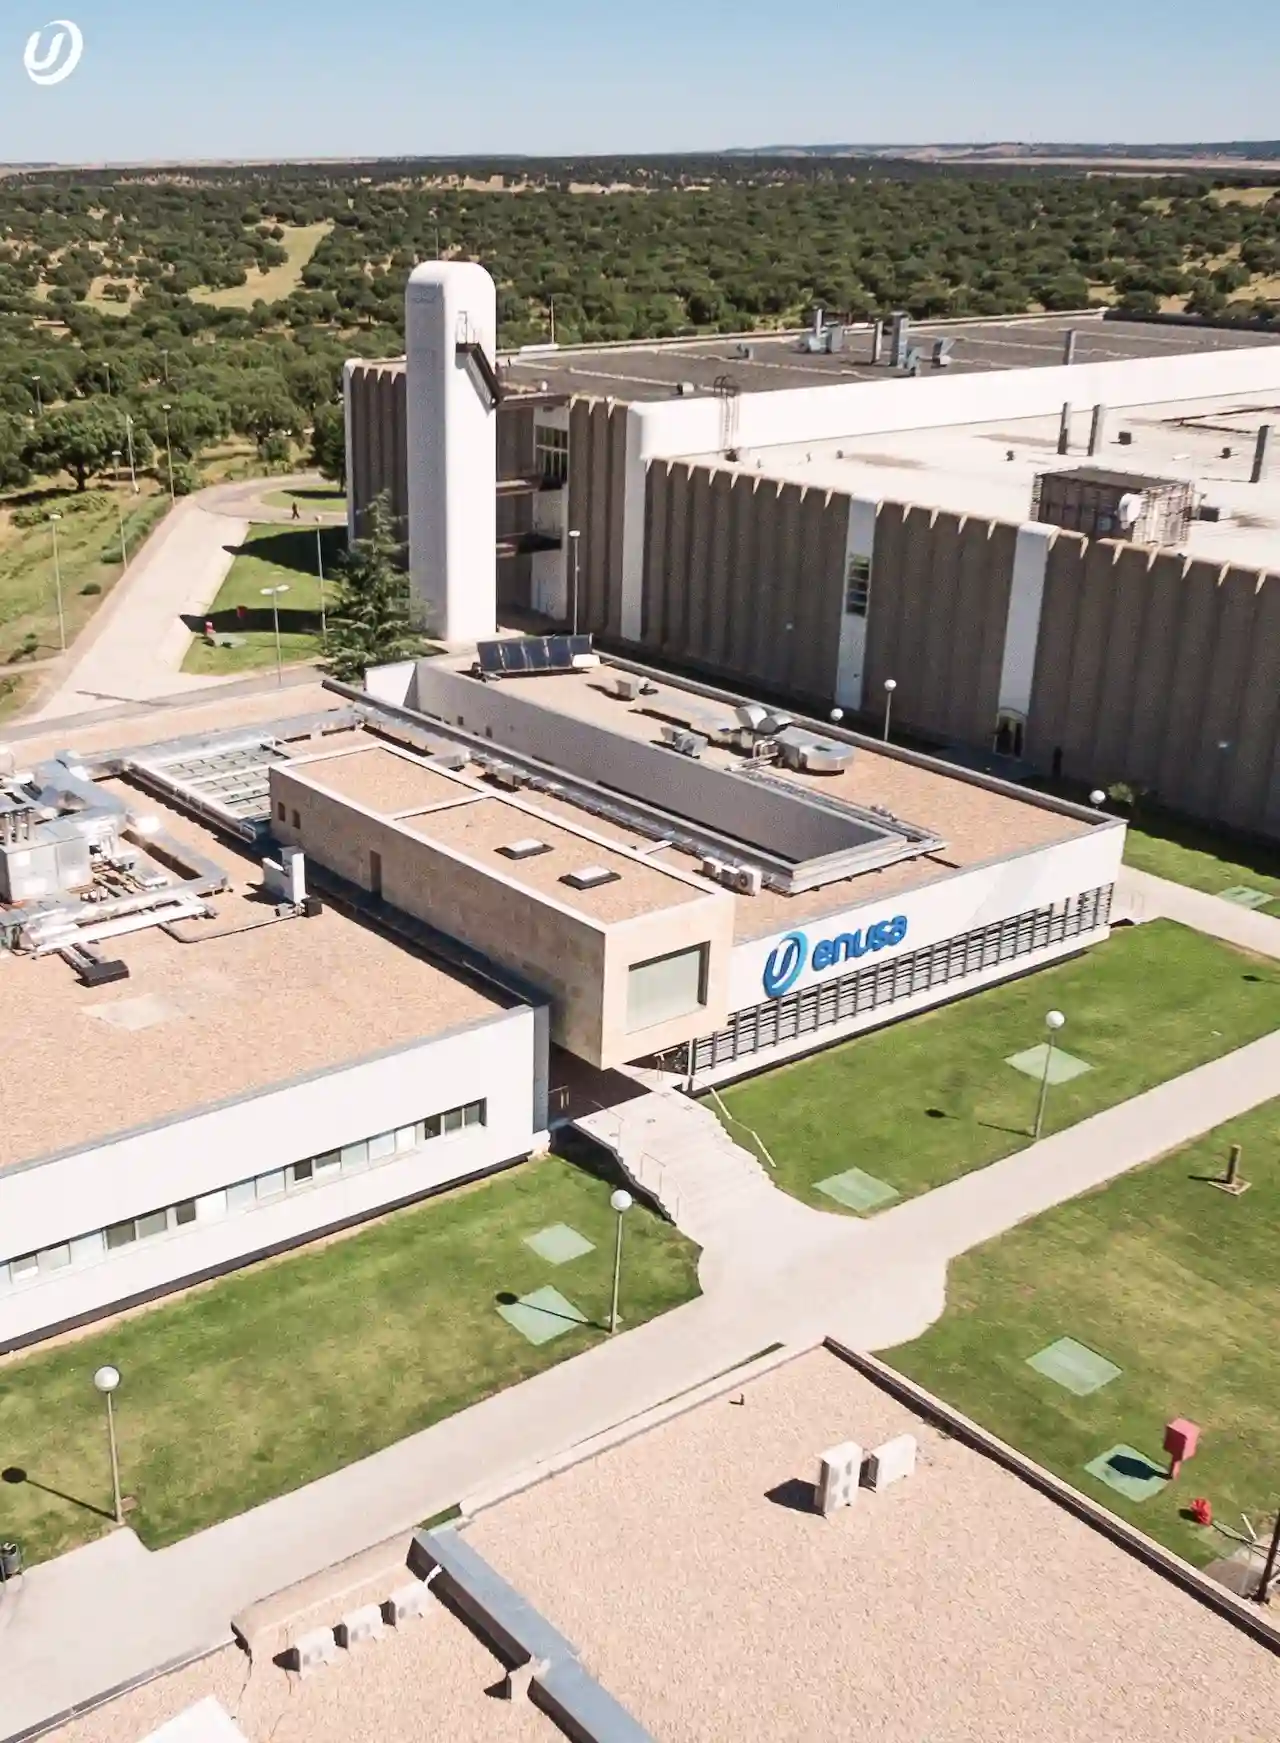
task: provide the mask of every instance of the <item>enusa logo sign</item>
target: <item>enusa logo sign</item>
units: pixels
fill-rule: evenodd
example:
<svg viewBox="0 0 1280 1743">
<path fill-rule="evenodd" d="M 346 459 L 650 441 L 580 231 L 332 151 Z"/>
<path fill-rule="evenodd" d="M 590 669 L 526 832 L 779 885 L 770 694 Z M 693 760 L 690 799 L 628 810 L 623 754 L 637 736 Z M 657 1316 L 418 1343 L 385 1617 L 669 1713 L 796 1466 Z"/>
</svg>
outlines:
<svg viewBox="0 0 1280 1743">
<path fill-rule="evenodd" d="M 867 927 L 815 942 L 810 950 L 808 936 L 801 930 L 786 934 L 773 948 L 766 961 L 762 977 L 764 992 L 768 998 L 781 997 L 793 987 L 807 966 L 820 973 L 851 959 L 858 959 L 869 953 L 896 946 L 905 940 L 908 928 L 907 916 L 899 915 L 891 919 L 875 922 Z"/>
</svg>

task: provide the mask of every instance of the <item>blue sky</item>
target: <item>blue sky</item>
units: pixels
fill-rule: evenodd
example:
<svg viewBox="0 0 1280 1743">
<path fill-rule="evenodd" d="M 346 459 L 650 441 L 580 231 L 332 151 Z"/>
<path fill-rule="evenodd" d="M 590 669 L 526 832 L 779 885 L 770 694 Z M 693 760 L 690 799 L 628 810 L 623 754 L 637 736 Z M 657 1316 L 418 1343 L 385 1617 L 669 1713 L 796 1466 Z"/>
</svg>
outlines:
<svg viewBox="0 0 1280 1743">
<path fill-rule="evenodd" d="M 850 3 L 808 8 L 761 0 L 642 0 L 620 6 L 572 0 L 486 0 L 479 5 L 423 0 L 98 0 L 0 0 L 0 161 L 486 153 L 650 152 L 791 141 L 990 139 L 1169 140 L 1280 137 L 1280 8 L 1271 0 L 1232 0 L 1218 15 L 1183 0 L 1136 8 L 1085 0 L 1067 10 L 996 0 L 965 8 L 930 0 L 899 8 Z M 80 25 L 87 46 L 77 71 L 56 87 L 33 86 L 21 65 L 26 38 L 58 12 Z"/>
</svg>

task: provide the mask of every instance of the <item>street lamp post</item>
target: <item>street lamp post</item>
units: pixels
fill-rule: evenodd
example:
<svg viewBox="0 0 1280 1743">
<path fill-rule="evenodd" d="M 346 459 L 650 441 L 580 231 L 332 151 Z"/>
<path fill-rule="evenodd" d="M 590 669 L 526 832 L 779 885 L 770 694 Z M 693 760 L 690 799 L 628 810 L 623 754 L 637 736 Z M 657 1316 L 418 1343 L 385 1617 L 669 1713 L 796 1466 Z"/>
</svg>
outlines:
<svg viewBox="0 0 1280 1743">
<path fill-rule="evenodd" d="M 61 649 L 65 653 L 67 647 L 60 569 L 60 561 L 57 530 L 57 525 L 61 518 L 59 513 L 51 513 L 49 517 L 51 527 L 53 560 L 60 642 Z"/>
<path fill-rule="evenodd" d="M 113 1515 L 116 1525 L 123 1525 L 123 1508 L 120 1483 L 118 1457 L 113 1407 L 113 1395 L 121 1381 L 120 1371 L 112 1365 L 103 1365 L 93 1375 L 94 1387 L 105 1397 L 112 1481 Z"/>
<path fill-rule="evenodd" d="M 169 487 L 169 492 L 172 504 L 175 499 L 173 465 L 169 417 L 171 407 L 169 403 L 165 402 L 162 407 L 164 417 Z"/>
<path fill-rule="evenodd" d="M 580 531 L 575 529 L 569 532 L 573 560 L 572 633 L 577 636 L 579 621 L 579 561 Z"/>
<path fill-rule="evenodd" d="M 272 603 L 274 635 L 275 643 L 278 685 L 282 685 L 282 655 L 279 622 L 279 596 L 289 591 L 289 584 L 280 584 L 276 586 L 260 589 L 262 596 L 270 598 Z"/>
<path fill-rule="evenodd" d="M 125 422 L 126 441 L 132 493 L 136 495 L 140 492 L 136 478 L 136 474 L 131 413 L 126 413 Z"/>
<path fill-rule="evenodd" d="M 829 718 L 833 724 L 838 725 L 843 721 L 844 715 L 843 709 L 839 707 L 835 707 L 830 710 Z"/>
<path fill-rule="evenodd" d="M 1280 1553 L 1280 1512 L 1278 1512 L 1263 1570 L 1255 1596 L 1257 1601 L 1264 1604 L 1270 1604 L 1270 1593 L 1276 1570 L 1277 1558 Z"/>
<path fill-rule="evenodd" d="M 127 567 L 128 559 L 126 539 L 121 500 L 119 495 L 121 450 L 117 449 L 112 452 L 120 545 L 122 567 Z"/>
<path fill-rule="evenodd" d="M 609 1329 L 611 1334 L 616 1332 L 619 1322 L 619 1301 L 622 1251 L 623 1223 L 626 1212 L 632 1207 L 633 1199 L 630 1193 L 622 1188 L 611 1193 L 610 1204 L 617 1216 L 614 1269 L 611 1312 Z"/>
<path fill-rule="evenodd" d="M 1034 1140 L 1040 1140 L 1046 1107 L 1051 1065 L 1054 1048 L 1054 1037 L 1065 1025 L 1066 1018 L 1060 1011 L 1052 1010 L 1047 1013 L 1045 1020 L 1047 1040 L 1034 1131 Z"/>
<path fill-rule="evenodd" d="M 31 378 L 35 388 L 36 407 L 37 417 L 42 416 L 43 409 L 39 374 L 33 374 Z"/>
<path fill-rule="evenodd" d="M 891 711 L 894 692 L 897 687 L 896 679 L 888 678 L 884 681 L 885 701 L 885 706 L 883 728 L 883 741 L 887 743 L 890 737 Z"/>
<path fill-rule="evenodd" d="M 322 646 L 327 649 L 327 626 L 322 539 L 322 524 L 320 516 L 316 516 L 316 540 Z"/>
<path fill-rule="evenodd" d="M 1093 808 L 1100 809 L 1105 805 L 1107 799 L 1107 795 L 1105 791 L 1101 789 L 1094 789 L 1089 796 L 1090 803 Z"/>
</svg>

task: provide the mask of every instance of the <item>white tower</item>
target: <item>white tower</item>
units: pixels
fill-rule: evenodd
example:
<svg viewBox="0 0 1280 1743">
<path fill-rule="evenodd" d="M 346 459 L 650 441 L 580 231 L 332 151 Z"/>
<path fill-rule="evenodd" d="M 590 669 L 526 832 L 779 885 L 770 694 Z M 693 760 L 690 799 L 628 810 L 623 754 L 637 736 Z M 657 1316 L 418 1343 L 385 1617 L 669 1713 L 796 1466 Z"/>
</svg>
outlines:
<svg viewBox="0 0 1280 1743">
<path fill-rule="evenodd" d="M 496 290 L 490 274 L 477 263 L 433 262 L 418 266 L 409 277 L 406 298 L 408 539 L 412 596 L 429 632 L 447 643 L 464 644 L 494 634 L 496 610 L 496 407 L 500 392 L 496 374 Z"/>
</svg>

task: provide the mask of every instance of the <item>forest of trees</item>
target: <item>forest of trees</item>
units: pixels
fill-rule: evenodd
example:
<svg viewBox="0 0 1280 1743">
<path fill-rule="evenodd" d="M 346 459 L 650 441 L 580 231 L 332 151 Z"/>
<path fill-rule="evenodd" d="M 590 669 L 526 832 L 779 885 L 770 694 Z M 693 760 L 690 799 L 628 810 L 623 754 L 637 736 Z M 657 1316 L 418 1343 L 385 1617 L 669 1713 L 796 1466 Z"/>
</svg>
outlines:
<svg viewBox="0 0 1280 1743">
<path fill-rule="evenodd" d="M 332 472 L 340 469 L 340 426 L 335 417 L 343 358 L 401 351 L 403 280 L 414 263 L 437 252 L 481 260 L 498 280 L 501 344 L 514 345 L 547 337 L 552 299 L 562 343 L 799 324 L 814 303 L 858 317 L 902 307 L 922 318 L 1075 308 L 1101 300 L 1142 315 L 1170 306 L 1221 320 L 1280 317 L 1280 192 L 1233 196 L 1204 177 L 1113 177 L 997 167 L 943 171 L 921 164 L 734 156 L 716 158 L 262 167 L 191 171 L 37 172 L 0 181 L 0 486 L 61 466 L 87 480 L 124 445 L 126 413 L 140 448 L 170 440 L 180 466 L 229 434 L 254 441 L 266 457 L 287 458 L 312 430 Z M 289 263 L 289 239 L 315 225 L 315 250 L 274 300 L 252 299 L 254 280 Z M 244 307 L 203 301 L 208 291 L 233 293 Z"/>
</svg>

